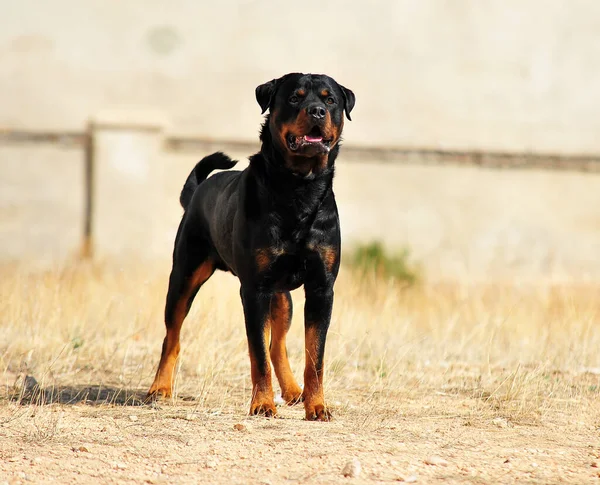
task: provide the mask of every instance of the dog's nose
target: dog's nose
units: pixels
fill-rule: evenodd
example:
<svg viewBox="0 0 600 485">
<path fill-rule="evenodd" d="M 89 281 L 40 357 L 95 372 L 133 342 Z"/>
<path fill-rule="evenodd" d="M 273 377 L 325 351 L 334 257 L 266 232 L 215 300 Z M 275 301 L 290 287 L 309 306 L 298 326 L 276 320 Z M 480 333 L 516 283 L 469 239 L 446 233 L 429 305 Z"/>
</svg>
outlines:
<svg viewBox="0 0 600 485">
<path fill-rule="evenodd" d="M 314 118 L 318 120 L 320 120 L 324 118 L 326 114 L 326 111 L 324 107 L 320 105 L 316 104 L 314 105 L 310 105 L 308 108 L 308 114 Z"/>
</svg>

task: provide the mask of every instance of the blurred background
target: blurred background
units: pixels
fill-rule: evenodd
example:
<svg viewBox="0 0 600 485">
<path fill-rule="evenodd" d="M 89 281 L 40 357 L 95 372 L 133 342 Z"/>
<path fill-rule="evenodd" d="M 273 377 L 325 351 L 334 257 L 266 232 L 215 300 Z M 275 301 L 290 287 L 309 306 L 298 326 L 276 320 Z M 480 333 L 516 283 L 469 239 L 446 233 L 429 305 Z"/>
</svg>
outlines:
<svg viewBox="0 0 600 485">
<path fill-rule="evenodd" d="M 178 203 L 179 191 L 194 163 L 211 151 L 222 150 L 242 160 L 259 149 L 257 135 L 263 117 L 253 95 L 257 85 L 291 71 L 326 73 L 355 92 L 357 100 L 352 122 L 346 122 L 342 154 L 338 160 L 335 186 L 346 250 L 368 246 L 409 261 L 429 280 L 600 281 L 600 62 L 600 3 L 593 0 L 472 0 L 306 1 L 296 5 L 272 0 L 231 2 L 86 0 L 0 1 L 0 261 L 46 265 L 64 261 L 83 252 L 98 258 L 146 258 L 168 261 L 182 211 Z"/>
</svg>

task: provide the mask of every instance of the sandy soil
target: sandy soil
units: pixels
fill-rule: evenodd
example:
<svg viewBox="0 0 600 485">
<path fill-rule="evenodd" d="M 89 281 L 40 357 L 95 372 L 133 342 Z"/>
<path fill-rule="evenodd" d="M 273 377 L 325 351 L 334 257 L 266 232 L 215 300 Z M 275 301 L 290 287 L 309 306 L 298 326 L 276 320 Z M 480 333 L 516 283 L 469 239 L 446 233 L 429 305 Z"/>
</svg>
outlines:
<svg viewBox="0 0 600 485">
<path fill-rule="evenodd" d="M 219 276 L 203 289 L 184 328 L 176 400 L 149 405 L 140 402 L 152 379 L 163 331 L 161 321 L 165 269 L 84 266 L 42 273 L 4 267 L 0 281 L 0 375 L 3 384 L 0 399 L 0 483 L 357 483 L 597 483 L 600 479 L 600 373 L 598 357 L 598 288 L 481 288 L 426 286 L 404 292 L 386 282 L 367 287 L 344 272 L 340 280 L 327 354 L 326 396 L 336 418 L 331 423 L 305 422 L 302 407 L 279 406 L 279 419 L 246 416 L 250 398 L 249 367 L 235 280 Z M 296 298 L 296 315 L 288 345 L 295 374 L 301 376 L 302 360 L 301 293 Z M 344 465 L 355 459 L 360 463 L 360 474 L 344 478 Z"/>
<path fill-rule="evenodd" d="M 551 413 L 536 423 L 518 423 L 482 410 L 482 401 L 466 395 L 433 391 L 404 395 L 364 396 L 358 391 L 337 395 L 345 400 L 334 407 L 336 419 L 330 423 L 304 422 L 302 409 L 280 408 L 281 419 L 246 418 L 244 407 L 232 405 L 213 410 L 189 401 L 162 404 L 158 407 L 86 404 L 33 406 L 6 404 L 1 408 L 0 470 L 7 483 L 45 482 L 72 483 L 116 482 L 151 483 L 370 483 L 402 481 L 424 483 L 547 483 L 585 483 L 600 479 L 599 406 L 597 402 L 587 403 L 583 415 L 564 412 Z M 343 477 L 345 463 L 354 459 L 360 461 L 361 471 L 358 477 Z"/>
</svg>

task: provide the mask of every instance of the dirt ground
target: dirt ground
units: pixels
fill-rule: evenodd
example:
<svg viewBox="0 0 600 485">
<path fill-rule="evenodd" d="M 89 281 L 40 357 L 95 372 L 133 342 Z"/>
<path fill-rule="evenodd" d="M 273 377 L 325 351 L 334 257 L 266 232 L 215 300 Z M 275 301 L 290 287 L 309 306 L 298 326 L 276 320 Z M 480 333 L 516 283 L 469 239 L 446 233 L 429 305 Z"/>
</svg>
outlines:
<svg viewBox="0 0 600 485">
<path fill-rule="evenodd" d="M 406 291 L 386 282 L 359 281 L 344 269 L 340 278 L 326 356 L 326 397 L 336 419 L 329 423 L 305 422 L 302 406 L 279 405 L 279 419 L 246 416 L 250 399 L 249 365 L 235 279 L 217 274 L 201 291 L 184 326 L 175 400 L 149 405 L 141 403 L 158 361 L 163 329 L 161 319 L 167 266 L 79 265 L 43 272 L 5 266 L 0 272 L 0 483 L 349 483 L 600 483 L 600 376 L 599 343 L 600 292 L 598 287 L 474 287 L 426 284 Z M 295 375 L 302 376 L 302 293 L 295 296 L 296 310 L 288 347 Z M 345 465 L 357 459 L 353 467 L 354 476 L 344 477 Z"/>
<path fill-rule="evenodd" d="M 346 393 L 344 405 L 334 406 L 336 420 L 330 423 L 306 422 L 300 409 L 280 409 L 280 419 L 252 418 L 244 416 L 244 407 L 232 405 L 216 410 L 199 407 L 194 401 L 162 405 L 158 408 L 84 404 L 18 408 L 16 404 L 2 406 L 1 473 L 7 483 L 47 482 L 70 483 L 217 483 L 378 483 L 383 482 L 456 483 L 594 483 L 600 479 L 600 451 L 597 403 L 587 403 L 584 416 L 567 413 L 553 413 L 538 423 L 514 423 L 508 419 L 481 412 L 475 398 L 436 391 L 430 395 L 369 398 L 358 392 Z M 358 477 L 345 478 L 342 473 L 345 463 L 358 459 L 362 470 Z"/>
</svg>

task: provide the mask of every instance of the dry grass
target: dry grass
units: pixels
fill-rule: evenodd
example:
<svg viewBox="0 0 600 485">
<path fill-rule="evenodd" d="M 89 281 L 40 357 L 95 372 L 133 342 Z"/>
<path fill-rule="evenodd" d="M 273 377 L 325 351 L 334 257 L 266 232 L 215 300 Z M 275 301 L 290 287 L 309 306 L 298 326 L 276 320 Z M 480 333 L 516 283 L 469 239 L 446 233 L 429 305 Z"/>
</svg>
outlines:
<svg viewBox="0 0 600 485">
<path fill-rule="evenodd" d="M 284 421 L 250 420 L 267 434 L 277 429 L 318 429 L 315 439 L 326 438 L 327 429 L 376 440 L 384 457 L 400 453 L 398 445 L 414 439 L 413 453 L 456 449 L 470 427 L 484 434 L 495 428 L 547 430 L 559 430 L 559 437 L 598 428 L 600 321 L 600 287 L 566 287 L 422 285 L 406 290 L 388 282 L 360 280 L 343 271 L 337 284 L 334 314 L 327 346 L 326 395 L 338 419 L 331 426 L 301 422 L 302 410 L 280 407 Z M 79 264 L 45 272 L 30 272 L 20 266 L 0 269 L 0 375 L 4 382 L 0 411 L 0 436 L 11 437 L 11 443 L 73 443 L 74 423 L 92 417 L 124 418 L 139 408 L 140 420 L 119 427 L 119 432 L 144 423 L 144 433 L 129 437 L 163 436 L 166 419 L 202 419 L 206 433 L 225 416 L 233 422 L 244 420 L 250 398 L 249 365 L 237 280 L 226 274 L 215 275 L 200 292 L 184 326 L 175 401 L 156 410 L 146 406 L 132 408 L 151 383 L 163 336 L 162 314 L 168 271 L 168 266 L 128 265 L 106 264 Z M 299 378 L 302 374 L 303 356 L 302 293 L 296 291 L 294 323 L 287 342 L 293 369 Z M 34 376 L 39 385 L 14 384 L 23 375 Z M 432 439 L 430 426 L 446 430 L 443 439 Z M 386 479 L 385 472 L 371 471 L 370 480 Z M 6 455 L 15 450 L 7 445 L 0 449 Z M 492 439 L 484 448 L 495 446 Z"/>
</svg>

